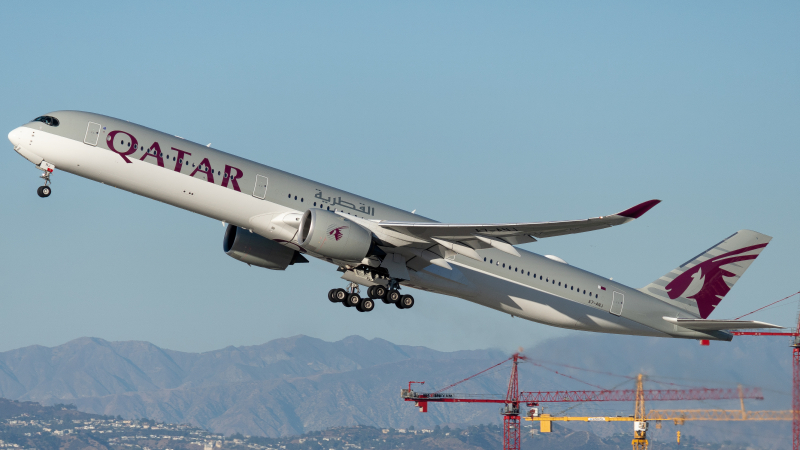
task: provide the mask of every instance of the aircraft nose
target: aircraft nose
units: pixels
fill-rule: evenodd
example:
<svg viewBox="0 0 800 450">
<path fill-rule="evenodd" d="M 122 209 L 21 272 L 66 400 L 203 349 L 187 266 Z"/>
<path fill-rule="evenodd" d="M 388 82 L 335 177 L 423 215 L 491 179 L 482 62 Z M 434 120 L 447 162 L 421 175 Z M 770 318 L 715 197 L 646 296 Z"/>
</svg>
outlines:
<svg viewBox="0 0 800 450">
<path fill-rule="evenodd" d="M 15 146 L 19 146 L 21 141 L 20 136 L 21 138 L 21 132 L 20 128 L 15 128 L 8 134 L 8 138 L 11 143 Z"/>
</svg>

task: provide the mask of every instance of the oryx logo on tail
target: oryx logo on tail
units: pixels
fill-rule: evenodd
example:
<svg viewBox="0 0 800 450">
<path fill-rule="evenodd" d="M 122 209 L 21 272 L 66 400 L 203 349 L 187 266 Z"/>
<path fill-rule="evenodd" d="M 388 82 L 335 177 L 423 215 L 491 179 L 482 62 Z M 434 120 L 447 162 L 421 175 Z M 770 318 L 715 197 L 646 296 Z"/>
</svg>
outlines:
<svg viewBox="0 0 800 450">
<path fill-rule="evenodd" d="M 697 303 L 698 310 L 702 318 L 707 318 L 721 300 L 731 290 L 725 279 L 742 275 L 737 274 L 723 268 L 724 266 L 747 260 L 754 260 L 767 243 L 749 246 L 716 256 L 701 262 L 680 274 L 665 287 L 670 299 L 681 297 L 694 299 Z"/>
</svg>

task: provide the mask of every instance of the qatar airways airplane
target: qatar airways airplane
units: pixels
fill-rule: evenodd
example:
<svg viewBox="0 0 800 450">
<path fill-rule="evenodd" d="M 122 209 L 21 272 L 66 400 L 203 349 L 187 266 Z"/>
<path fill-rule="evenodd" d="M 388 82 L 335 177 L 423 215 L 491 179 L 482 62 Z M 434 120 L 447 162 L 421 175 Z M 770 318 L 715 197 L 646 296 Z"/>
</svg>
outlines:
<svg viewBox="0 0 800 450">
<path fill-rule="evenodd" d="M 74 111 L 58 111 L 39 117 L 8 134 L 16 152 L 43 171 L 44 185 L 38 188 L 39 197 L 51 196 L 51 178 L 55 170 L 68 172 L 222 221 L 226 226 L 222 246 L 227 255 L 248 264 L 278 271 L 306 261 L 306 255 L 331 263 L 348 283 L 346 289 L 331 289 L 327 299 L 365 313 L 374 309 L 377 298 L 402 310 L 414 306 L 413 296 L 399 292 L 403 286 L 457 297 L 521 318 L 563 328 L 618 334 L 730 341 L 733 336 L 725 330 L 748 328 L 781 328 L 764 322 L 706 319 L 772 238 L 750 230 L 740 230 L 648 285 L 637 290 L 570 265 L 558 257 L 540 255 L 515 247 L 544 238 L 598 230 L 634 221 L 660 202 L 650 200 L 618 213 L 582 220 L 524 223 L 445 224 L 261 164 L 129 122 L 97 114 Z M 366 297 L 361 297 L 361 286 L 366 287 Z"/>
</svg>

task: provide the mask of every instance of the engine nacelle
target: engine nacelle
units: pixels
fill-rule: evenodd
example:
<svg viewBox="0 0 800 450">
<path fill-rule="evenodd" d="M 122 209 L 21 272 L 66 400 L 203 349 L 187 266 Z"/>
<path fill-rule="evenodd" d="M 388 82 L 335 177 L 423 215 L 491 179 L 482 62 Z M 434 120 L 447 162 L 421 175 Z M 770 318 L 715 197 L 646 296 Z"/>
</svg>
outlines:
<svg viewBox="0 0 800 450">
<path fill-rule="evenodd" d="M 229 224 L 225 232 L 223 243 L 223 249 L 227 255 L 245 263 L 273 270 L 285 270 L 289 265 L 309 262 L 299 252 L 284 246 L 264 237 Z"/>
<path fill-rule="evenodd" d="M 334 259 L 348 261 L 360 261 L 368 255 L 372 242 L 372 236 L 371 232 L 347 218 L 326 210 L 310 209 L 305 212 L 301 220 L 297 236 L 297 240 L 300 246 L 309 251 Z"/>
</svg>

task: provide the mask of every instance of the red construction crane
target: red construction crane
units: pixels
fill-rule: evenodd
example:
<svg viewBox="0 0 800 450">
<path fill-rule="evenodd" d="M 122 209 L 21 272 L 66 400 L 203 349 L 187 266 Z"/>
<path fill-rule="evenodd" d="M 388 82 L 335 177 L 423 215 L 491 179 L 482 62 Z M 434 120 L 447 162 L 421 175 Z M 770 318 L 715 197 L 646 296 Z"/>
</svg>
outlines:
<svg viewBox="0 0 800 450">
<path fill-rule="evenodd" d="M 792 450 L 800 450 L 800 312 L 798 312 L 797 327 L 791 332 L 756 332 L 734 331 L 730 333 L 737 336 L 790 336 L 793 338 L 790 346 L 792 347 L 792 365 L 793 369 L 792 388 L 792 409 L 793 413 L 792 432 Z M 739 317 L 736 320 L 781 302 L 799 294 L 800 292 L 796 293 Z"/>
<path fill-rule="evenodd" d="M 401 396 L 406 401 L 412 401 L 419 407 L 421 412 L 427 412 L 428 402 L 451 403 L 499 403 L 504 405 L 501 409 L 504 427 L 503 450 L 520 450 L 520 404 L 525 403 L 529 406 L 545 402 L 632 401 L 637 400 L 637 390 L 555 391 L 520 392 L 518 386 L 518 372 L 517 367 L 519 360 L 527 360 L 525 356 L 516 353 L 511 357 L 487 369 L 433 393 L 420 393 L 412 390 L 410 384 L 408 389 L 401 389 Z M 760 389 L 753 388 L 733 389 L 717 389 L 697 388 L 681 390 L 645 390 L 640 393 L 644 395 L 644 400 L 655 401 L 678 400 L 712 400 L 745 398 L 752 399 L 764 399 Z M 503 364 L 512 360 L 512 368 L 506 396 L 456 394 L 442 392 Z"/>
</svg>

